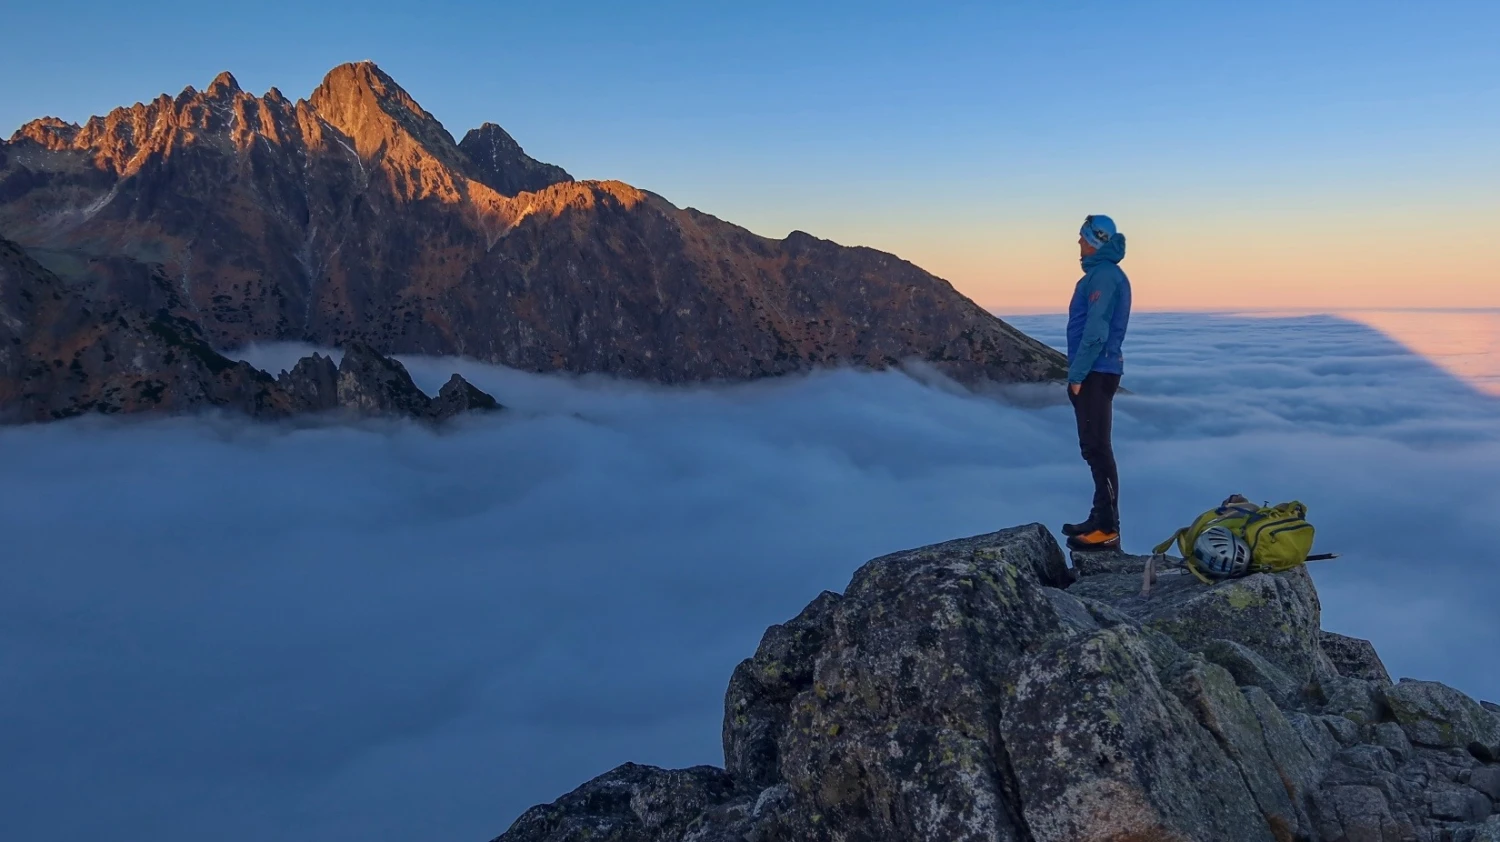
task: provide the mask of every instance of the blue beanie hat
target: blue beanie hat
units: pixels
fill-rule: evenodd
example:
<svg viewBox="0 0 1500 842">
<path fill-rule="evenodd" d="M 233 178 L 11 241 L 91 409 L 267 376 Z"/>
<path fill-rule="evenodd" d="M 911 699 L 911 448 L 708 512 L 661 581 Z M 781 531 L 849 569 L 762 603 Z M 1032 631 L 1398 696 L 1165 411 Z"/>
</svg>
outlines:
<svg viewBox="0 0 1500 842">
<path fill-rule="evenodd" d="M 1091 247 L 1099 250 L 1107 242 L 1116 235 L 1117 231 L 1115 223 L 1110 217 L 1103 215 L 1089 215 L 1085 220 L 1080 230 L 1080 234 Z"/>
</svg>

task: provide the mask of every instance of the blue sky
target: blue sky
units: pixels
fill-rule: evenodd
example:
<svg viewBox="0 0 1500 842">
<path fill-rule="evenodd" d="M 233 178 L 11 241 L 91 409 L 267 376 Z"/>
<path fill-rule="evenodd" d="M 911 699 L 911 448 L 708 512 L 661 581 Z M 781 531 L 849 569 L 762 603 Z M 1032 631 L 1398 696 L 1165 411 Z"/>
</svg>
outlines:
<svg viewBox="0 0 1500 842">
<path fill-rule="evenodd" d="M 1110 212 L 1133 237 L 1133 265 L 1158 281 L 1142 290 L 1144 305 L 1199 307 L 1241 294 L 1205 290 L 1205 275 L 1224 274 L 1227 289 L 1267 283 L 1297 306 L 1332 306 L 1363 290 L 1376 306 L 1500 306 L 1500 286 L 1474 280 L 1489 264 L 1472 245 L 1487 238 L 1500 174 L 1493 148 L 1500 121 L 1500 9 L 1481 2 L 1041 3 L 572 3 L 148 4 L 129 8 L 67 0 L 7 9 L 0 132 L 45 113 L 76 120 L 233 70 L 246 89 L 305 96 L 331 65 L 373 58 L 457 135 L 486 119 L 504 124 L 532 153 L 587 178 L 618 178 L 778 237 L 793 229 L 891 250 L 945 276 L 988 307 L 1042 309 L 1072 273 L 1072 235 L 1085 212 Z M 1350 243 L 1382 253 L 1376 262 L 1339 260 Z"/>
</svg>

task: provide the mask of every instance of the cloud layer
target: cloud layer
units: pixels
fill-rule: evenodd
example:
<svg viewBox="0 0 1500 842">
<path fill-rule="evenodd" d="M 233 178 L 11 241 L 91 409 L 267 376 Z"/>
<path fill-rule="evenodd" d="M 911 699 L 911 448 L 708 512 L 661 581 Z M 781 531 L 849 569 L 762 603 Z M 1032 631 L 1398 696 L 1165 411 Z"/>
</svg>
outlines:
<svg viewBox="0 0 1500 842">
<path fill-rule="evenodd" d="M 481 840 L 501 832 L 518 813 L 626 760 L 667 765 L 718 763 L 722 692 L 734 663 L 752 652 L 765 626 L 791 617 L 821 589 L 842 589 L 856 566 L 882 553 L 1036 520 L 1055 525 L 1085 512 L 1089 487 L 1060 390 L 1036 387 L 981 397 L 895 373 L 834 372 L 727 388 L 671 390 L 599 379 L 534 376 L 462 361 L 407 359 L 414 378 L 431 392 L 455 369 L 513 409 L 497 418 L 470 419 L 440 433 L 406 424 L 256 426 L 225 418 L 81 421 L 0 431 L 0 525 L 8 545 L 0 563 L 0 751 L 0 837 L 21 839 L 134 838 Z M 1116 416 L 1127 546 L 1139 552 L 1229 493 L 1308 502 L 1322 548 L 1345 556 L 1315 568 L 1327 628 L 1375 640 L 1393 673 L 1445 680 L 1479 697 L 1500 698 L 1494 511 L 1500 510 L 1500 405 L 1374 330 L 1347 319 L 1139 316 L 1127 346 L 1130 372 Z M 287 367 L 303 349 L 270 346 L 245 352 L 257 364 Z M 1054 342 L 1061 320 L 1028 316 L 1018 325 Z"/>
</svg>

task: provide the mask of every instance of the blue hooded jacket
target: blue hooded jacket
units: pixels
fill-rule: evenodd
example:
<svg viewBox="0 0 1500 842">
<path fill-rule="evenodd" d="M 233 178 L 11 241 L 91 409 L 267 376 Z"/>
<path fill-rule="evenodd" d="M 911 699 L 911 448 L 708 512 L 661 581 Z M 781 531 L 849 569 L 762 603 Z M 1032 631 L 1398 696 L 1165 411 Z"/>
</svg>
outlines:
<svg viewBox="0 0 1500 842">
<path fill-rule="evenodd" d="M 1090 371 L 1118 374 L 1124 373 L 1123 343 L 1127 329 L 1131 307 L 1131 290 L 1129 280 L 1118 264 L 1125 256 L 1125 235 L 1117 234 L 1101 246 L 1098 252 L 1080 260 L 1086 275 L 1078 282 L 1070 307 L 1067 330 L 1069 369 L 1068 379 L 1070 383 L 1081 383 Z"/>
</svg>

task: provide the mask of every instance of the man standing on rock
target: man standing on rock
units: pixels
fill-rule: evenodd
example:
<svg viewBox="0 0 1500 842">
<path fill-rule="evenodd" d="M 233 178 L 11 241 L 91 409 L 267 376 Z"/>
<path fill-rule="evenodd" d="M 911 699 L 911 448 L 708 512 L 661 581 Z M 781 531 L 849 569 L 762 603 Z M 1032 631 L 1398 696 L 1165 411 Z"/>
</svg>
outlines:
<svg viewBox="0 0 1500 842">
<path fill-rule="evenodd" d="M 1074 407 L 1082 455 L 1092 473 L 1095 486 L 1092 511 L 1086 521 L 1062 526 L 1070 548 L 1077 550 L 1114 549 L 1120 547 L 1117 470 L 1112 445 L 1112 402 L 1123 373 L 1123 345 L 1131 307 L 1130 281 L 1118 265 L 1125 255 L 1125 237 L 1107 215 L 1088 215 L 1080 231 L 1079 244 L 1084 277 L 1078 281 L 1070 307 L 1067 330 L 1069 366 L 1068 393 Z"/>
</svg>

